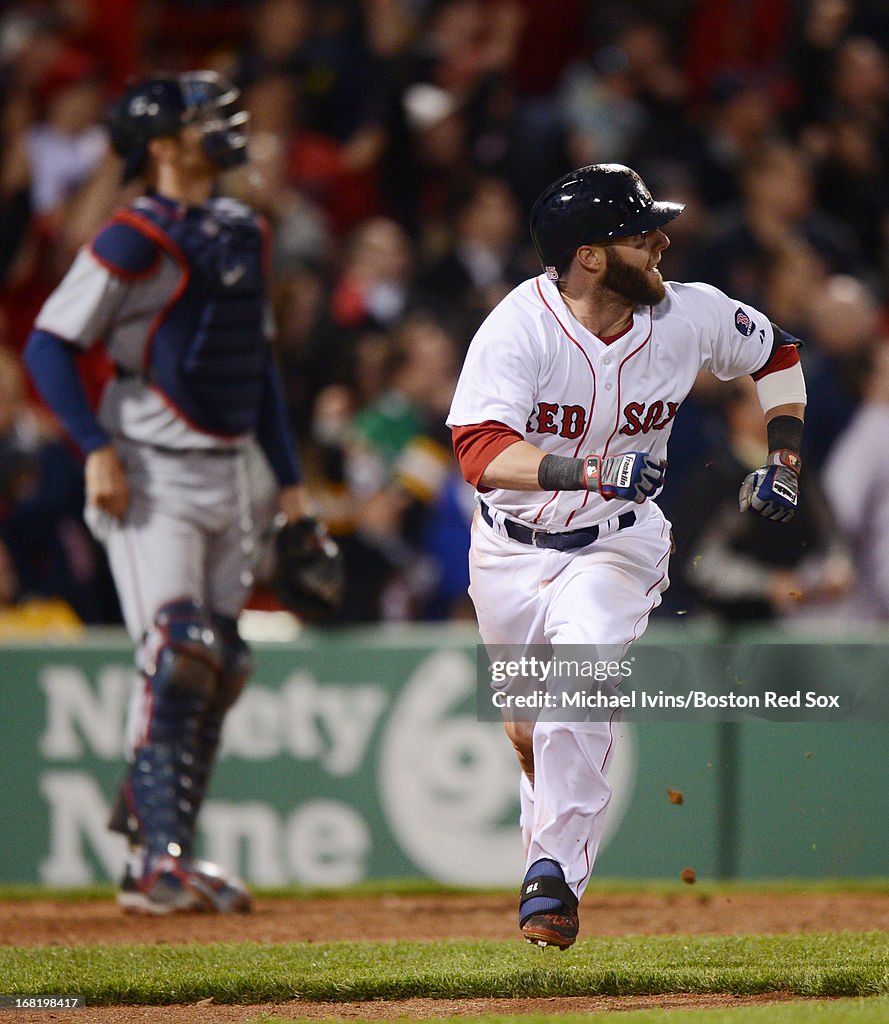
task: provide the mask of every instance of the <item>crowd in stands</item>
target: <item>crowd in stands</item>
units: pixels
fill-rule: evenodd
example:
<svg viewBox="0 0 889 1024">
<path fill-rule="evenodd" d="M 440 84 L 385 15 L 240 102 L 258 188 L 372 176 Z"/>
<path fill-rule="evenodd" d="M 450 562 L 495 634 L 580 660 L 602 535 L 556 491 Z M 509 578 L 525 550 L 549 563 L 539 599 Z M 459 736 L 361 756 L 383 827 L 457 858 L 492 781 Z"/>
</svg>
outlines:
<svg viewBox="0 0 889 1024">
<path fill-rule="evenodd" d="M 659 615 L 705 613 L 767 620 L 826 605 L 841 614 L 875 542 L 889 550 L 889 505 L 865 525 L 851 512 L 837 446 L 872 402 L 889 404 L 878 370 L 889 343 L 889 7 L 881 0 L 325 0 L 10 0 L 0 15 L 0 548 L 14 568 L 12 597 L 64 598 L 85 623 L 114 622 L 118 614 L 101 557 L 80 524 L 80 460 L 40 409 L 15 365 L 37 310 L 80 246 L 114 208 L 134 195 L 119 185 L 120 162 L 109 150 L 103 122 L 106 105 L 129 77 L 210 65 L 235 79 L 251 116 L 250 163 L 227 178 L 225 188 L 264 212 L 274 231 L 272 267 L 278 350 L 295 434 L 319 508 L 346 550 L 351 581 L 342 622 L 469 618 L 466 557 L 474 494 L 458 473 L 444 421 L 463 354 L 479 322 L 510 288 L 540 270 L 526 227 L 530 205 L 543 186 L 573 166 L 614 160 L 637 168 L 658 198 L 686 202 L 661 265 L 666 279 L 706 281 L 759 308 L 800 339 L 810 398 L 803 459 L 810 511 L 779 543 L 715 530 L 714 494 L 758 464 L 765 441 L 750 424 L 751 393 L 703 378 L 677 416 L 662 507 L 678 528 L 673 591 Z M 84 377 L 98 390 L 106 370 L 99 348 L 82 360 Z M 874 618 L 889 620 L 889 597 L 862 602 Z M 721 592 L 728 558 L 737 590 Z"/>
</svg>

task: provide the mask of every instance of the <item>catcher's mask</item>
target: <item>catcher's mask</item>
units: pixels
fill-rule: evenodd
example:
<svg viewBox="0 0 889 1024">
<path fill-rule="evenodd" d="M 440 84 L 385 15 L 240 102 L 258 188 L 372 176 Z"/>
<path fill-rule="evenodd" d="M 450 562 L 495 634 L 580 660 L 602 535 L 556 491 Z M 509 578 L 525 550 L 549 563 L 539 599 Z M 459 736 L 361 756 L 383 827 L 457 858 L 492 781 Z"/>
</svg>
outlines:
<svg viewBox="0 0 889 1024">
<path fill-rule="evenodd" d="M 683 212 L 684 204 L 654 201 L 644 182 L 636 172 L 621 164 L 593 164 L 570 172 L 549 185 L 534 203 L 530 220 L 531 235 L 547 277 L 556 281 L 566 272 L 580 246 L 644 233 L 662 226 Z"/>
<path fill-rule="evenodd" d="M 172 74 L 160 74 L 129 86 L 111 110 L 108 121 L 112 146 L 125 160 L 123 180 L 127 182 L 142 172 L 146 163 L 148 143 L 152 138 L 175 135 L 187 125 L 200 125 L 203 137 L 202 143 L 205 156 L 219 169 L 226 169 L 245 163 L 247 158 L 247 129 L 249 114 L 239 105 L 240 91 L 216 72 L 207 70 Z"/>
</svg>

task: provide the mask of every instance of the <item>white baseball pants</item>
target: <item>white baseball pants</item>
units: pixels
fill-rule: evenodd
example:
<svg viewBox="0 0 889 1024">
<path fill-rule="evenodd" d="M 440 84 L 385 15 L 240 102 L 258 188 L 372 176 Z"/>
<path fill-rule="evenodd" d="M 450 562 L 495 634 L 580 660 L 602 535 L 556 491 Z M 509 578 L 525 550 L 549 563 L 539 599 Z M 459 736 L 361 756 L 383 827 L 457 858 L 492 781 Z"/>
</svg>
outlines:
<svg viewBox="0 0 889 1024">
<path fill-rule="evenodd" d="M 670 525 L 657 506 L 649 502 L 637 508 L 637 523 L 617 532 L 616 516 L 601 529 L 599 539 L 586 547 L 562 552 L 523 544 L 507 536 L 497 513 L 491 528 L 477 512 L 473 524 L 470 557 L 470 595 L 474 603 L 482 639 L 487 647 L 584 647 L 586 658 L 595 647 L 606 648 L 605 658 L 622 657 L 631 643 L 645 631 L 649 616 L 669 584 Z M 570 888 L 580 897 L 588 883 L 598 849 L 611 792 L 606 776 L 613 748 L 619 711 L 601 721 L 551 721 L 542 716 L 533 726 L 533 788 L 525 777 L 520 786 L 522 829 L 526 852 L 526 868 L 543 857 L 560 863 Z"/>
</svg>

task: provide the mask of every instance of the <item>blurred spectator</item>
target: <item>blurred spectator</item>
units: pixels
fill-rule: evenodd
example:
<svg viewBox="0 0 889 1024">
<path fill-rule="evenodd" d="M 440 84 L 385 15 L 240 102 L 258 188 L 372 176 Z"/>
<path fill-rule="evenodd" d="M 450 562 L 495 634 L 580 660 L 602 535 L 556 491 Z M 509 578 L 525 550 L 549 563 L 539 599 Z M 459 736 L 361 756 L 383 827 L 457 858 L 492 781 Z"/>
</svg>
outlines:
<svg viewBox="0 0 889 1024">
<path fill-rule="evenodd" d="M 764 293 L 764 273 L 768 264 L 796 240 L 808 243 L 826 271 L 832 273 L 853 273 L 861 269 L 861 259 L 852 232 L 843 223 L 819 210 L 814 203 L 814 187 L 810 170 L 801 151 L 786 142 L 770 142 L 748 157 L 741 175 L 743 205 L 729 223 L 719 230 L 701 252 L 700 278 L 745 301 L 768 309 Z"/>
<path fill-rule="evenodd" d="M 31 176 L 26 140 L 26 133 L 30 110 L 25 96 L 8 88 L 5 94 L 0 93 L 0 174 L 0 290 L 6 284 L 21 246 L 26 238 L 31 217 Z"/>
<path fill-rule="evenodd" d="M 23 0 L 6 4 L 0 16 L 0 332 L 11 349 L 19 349 L 37 310 L 79 245 L 122 200 L 118 159 L 106 151 L 101 125 L 105 83 L 115 92 L 132 70 L 207 65 L 235 69 L 252 118 L 250 165 L 225 181 L 226 190 L 263 210 L 270 223 L 272 292 L 292 426 L 304 445 L 307 472 L 318 481 L 357 560 L 353 579 L 370 581 L 363 597 L 354 589 L 350 619 L 458 614 L 469 514 L 466 491 L 441 462 L 441 483 L 420 495 L 401 480 L 400 458 L 407 452 L 422 466 L 437 443 L 434 401 L 415 391 L 414 369 L 427 357 L 430 377 L 447 378 L 431 340 L 440 330 L 458 351 L 506 289 L 540 270 L 527 231 L 527 213 L 542 184 L 586 160 L 625 160 L 664 196 L 686 203 L 661 266 L 669 279 L 707 281 L 762 308 L 802 338 L 810 401 L 803 449 L 808 479 L 855 414 L 889 295 L 889 18 L 883 0 L 755 0 L 740 5 L 732 0 L 551 0 L 422 0 L 182 0 Z M 676 421 L 664 508 L 680 508 L 689 474 L 697 472 L 722 437 L 720 397 L 697 385 Z M 28 563 L 59 564 L 57 536 L 48 529 L 41 553 L 33 536 L 9 547 L 29 590 Z M 361 491 L 357 451 L 373 453 L 375 487 Z"/>
<path fill-rule="evenodd" d="M 525 261 L 518 243 L 525 235 L 518 206 L 506 183 L 492 176 L 465 180 L 457 188 L 449 206 L 449 220 L 453 227 L 453 237 L 445 253 L 418 276 L 411 303 L 432 311 L 439 320 L 449 324 L 461 341 L 467 344 L 481 322 L 510 289 L 537 271 L 529 260 Z"/>
<path fill-rule="evenodd" d="M 791 26 L 792 6 L 790 0 L 751 0 L 740 5 L 733 0 L 696 0 L 688 16 L 684 64 L 690 82 L 697 96 L 703 97 L 722 73 L 774 73 L 783 66 Z"/>
<path fill-rule="evenodd" d="M 844 40 L 838 47 L 832 71 L 830 96 L 832 105 L 842 113 L 863 118 L 884 135 L 889 127 L 889 112 L 886 107 L 889 100 L 889 56 L 874 40 L 857 35 Z"/>
<path fill-rule="evenodd" d="M 778 106 L 769 82 L 761 75 L 725 72 L 716 79 L 709 90 L 704 127 L 696 152 L 690 160 L 690 169 L 696 180 L 704 203 L 711 209 L 724 212 L 741 203 L 742 170 L 749 159 L 779 135 L 780 125 Z"/>
<path fill-rule="evenodd" d="M 824 152 L 817 168 L 817 193 L 820 206 L 853 229 L 861 252 L 870 266 L 876 266 L 889 236 L 886 231 L 889 212 L 889 169 L 886 162 L 886 136 L 881 137 L 864 118 L 854 115 L 838 115 L 826 124 L 824 134 Z"/>
<path fill-rule="evenodd" d="M 334 251 L 329 222 L 322 209 L 293 183 L 291 172 L 291 153 L 296 135 L 294 111 L 297 102 L 295 85 L 290 77 L 282 73 L 274 73 L 255 79 L 245 93 L 245 106 L 250 115 L 249 163 L 227 176 L 226 189 L 264 214 L 271 225 L 271 271 L 274 276 L 287 274 L 295 267 L 307 265 L 324 266 L 332 259 Z"/>
<path fill-rule="evenodd" d="M 276 329 L 276 355 L 282 377 L 291 422 L 297 435 L 302 439 L 308 435 L 313 412 L 312 407 L 317 393 L 332 380 L 330 367 L 320 346 L 311 354 L 309 341 L 319 329 L 323 317 L 327 299 L 323 269 L 310 266 L 296 266 L 286 272 L 279 273 L 273 283 L 272 297 Z"/>
<path fill-rule="evenodd" d="M 868 260 L 877 261 L 886 237 L 880 230 L 889 212 L 889 171 L 885 157 L 889 149 L 889 54 L 873 40 L 859 36 L 844 37 L 838 30 L 831 38 L 829 56 L 820 66 L 821 72 L 806 71 L 801 78 L 808 90 L 803 112 L 804 123 L 801 138 L 816 162 L 819 201 L 824 209 L 835 214 L 853 228 L 860 246 Z"/>
<path fill-rule="evenodd" d="M 801 352 L 809 398 L 808 412 L 803 444 L 803 456 L 807 467 L 819 467 L 835 440 L 848 424 L 860 399 L 875 347 L 886 340 L 881 331 L 879 307 L 873 295 L 861 281 L 846 275 L 837 275 L 830 278 L 814 293 L 806 322 L 799 333 L 805 342 Z"/>
<path fill-rule="evenodd" d="M 343 0 L 327 0 L 323 3 L 312 3 L 307 0 L 263 0 L 253 9 L 249 41 L 238 54 L 232 77 L 244 89 L 266 75 L 284 73 L 292 79 L 298 90 L 301 126 L 345 142 L 366 120 L 374 98 L 368 87 L 369 70 L 366 44 L 362 34 L 358 6 Z"/>
<path fill-rule="evenodd" d="M 498 166 L 497 157 L 485 153 L 490 140 L 476 148 L 475 142 L 492 130 L 495 120 L 509 121 L 509 113 L 501 108 L 513 104 L 511 73 L 523 24 L 522 8 L 511 0 L 444 0 L 427 8 L 414 44 L 393 69 L 386 124 L 386 147 L 382 169 L 382 184 L 388 205 L 413 238 L 420 239 L 432 227 L 440 225 L 452 187 L 478 159 L 490 169 Z M 496 143 L 502 168 L 507 140 Z M 496 132 L 510 129 L 506 122 L 496 127 Z"/>
<path fill-rule="evenodd" d="M 33 212 L 38 216 L 61 221 L 64 217 L 66 203 L 96 170 L 108 147 L 105 130 L 100 124 L 104 99 L 103 85 L 93 69 L 87 65 L 70 72 L 53 75 L 41 91 L 45 115 L 26 131 L 26 142 L 31 171 L 31 196 Z"/>
<path fill-rule="evenodd" d="M 82 520 L 82 467 L 53 431 L 48 421 L 26 406 L 24 395 L 24 375 L 18 358 L 9 350 L 0 348 L 0 539 L 9 551 L 19 593 L 28 597 L 60 597 L 70 604 L 85 622 L 101 622 L 116 619 L 116 603 L 110 598 L 104 559 L 87 533 Z"/>
<path fill-rule="evenodd" d="M 71 639 L 82 632 L 82 623 L 68 603 L 57 597 L 37 597 L 22 594 L 12 558 L 5 544 L 0 539 L 0 642 L 11 639 Z"/>
<path fill-rule="evenodd" d="M 338 328 L 350 328 L 374 326 L 384 328 L 395 323 L 405 313 L 412 265 L 410 243 L 399 225 L 390 219 L 378 218 L 363 222 L 347 242 L 343 269 L 334 287 L 331 299 L 331 318 Z"/>
<path fill-rule="evenodd" d="M 889 348 L 884 344 L 872 350 L 871 371 L 868 375 L 863 402 L 846 429 L 837 439 L 825 464 L 822 482 L 833 513 L 843 535 L 852 547 L 856 570 L 855 585 L 841 609 L 844 623 L 889 622 L 889 457 L 886 440 L 889 435 Z"/>
<path fill-rule="evenodd" d="M 409 317 L 395 333 L 386 368 L 385 387 L 377 397 L 361 406 L 340 387 L 329 389 L 318 398 L 315 435 L 342 452 L 342 479 L 331 481 L 324 498 L 340 513 L 329 518 L 346 552 L 349 583 L 343 617 L 349 621 L 415 618 L 431 614 L 444 618 L 462 604 L 467 580 L 451 564 L 454 536 L 468 544 L 468 508 L 457 499 L 460 481 L 444 424 L 460 361 L 454 338 L 427 317 Z M 465 563 L 465 546 L 459 560 Z"/>
<path fill-rule="evenodd" d="M 568 68 L 560 92 L 560 114 L 566 135 L 565 145 L 570 165 L 578 166 L 607 161 L 625 162 L 636 139 L 640 137 L 648 125 L 647 113 L 634 95 L 633 83 L 627 71 L 625 56 L 616 47 L 597 54 L 593 63 Z"/>
<path fill-rule="evenodd" d="M 794 614 L 804 605 L 834 601 L 845 593 L 852 581 L 852 566 L 841 544 L 835 542 L 833 525 L 826 515 L 815 475 L 802 473 L 800 509 L 780 534 L 766 521 L 738 513 L 738 490 L 747 473 L 763 464 L 769 450 L 761 409 L 753 380 L 741 379 L 729 385 L 723 406 L 727 431 L 726 442 L 714 449 L 706 463 L 687 480 L 681 505 L 683 514 L 673 523 L 677 547 L 677 575 L 702 606 L 730 625 L 774 620 Z"/>
<path fill-rule="evenodd" d="M 275 292 L 278 329 L 278 350 L 293 423 L 299 435 L 307 434 L 317 396 L 330 385 L 346 385 L 352 394 L 364 394 L 369 401 L 377 393 L 373 382 L 380 379 L 382 365 L 388 357 L 389 343 L 383 332 L 398 325 L 406 312 L 412 267 L 412 250 L 406 235 L 396 222 L 387 218 L 376 218 L 363 222 L 348 240 L 340 272 L 328 291 L 326 268 L 298 267 L 280 279 Z"/>
<path fill-rule="evenodd" d="M 672 59 L 666 33 L 652 22 L 638 20 L 623 28 L 612 42 L 597 49 L 591 61 L 568 67 L 559 92 L 560 111 L 566 136 L 565 147 L 571 164 L 575 167 L 597 162 L 628 162 L 641 143 L 645 142 L 645 152 L 676 152 L 687 132 L 683 104 L 686 94 L 686 83 L 681 71 Z"/>
<path fill-rule="evenodd" d="M 762 278 L 763 304 L 773 322 L 782 324 L 787 332 L 806 340 L 812 319 L 812 309 L 828 278 L 818 254 L 808 243 L 793 234 L 764 256 Z"/>
<path fill-rule="evenodd" d="M 824 121 L 830 116 L 831 98 L 830 77 L 837 49 L 849 30 L 854 11 L 854 0 L 811 0 L 802 8 L 800 29 L 794 35 L 791 59 L 794 78 L 801 95 L 793 118 L 803 125 L 810 125 Z"/>
<path fill-rule="evenodd" d="M 336 234 L 343 235 L 362 218 L 380 212 L 375 170 L 383 148 L 382 121 L 384 100 L 371 85 L 369 57 L 357 6 L 342 0 L 329 0 L 321 5 L 302 0 L 263 0 L 252 14 L 249 40 L 228 70 L 239 86 L 252 91 L 263 80 L 276 82 L 278 110 L 288 113 L 293 131 L 288 141 L 287 165 L 293 183 L 306 190 L 325 211 Z M 289 91 L 283 86 L 282 79 L 289 81 Z"/>
<path fill-rule="evenodd" d="M 72 23 L 72 33 L 90 54 L 95 63 L 100 63 L 110 92 L 116 95 L 138 71 L 140 62 L 140 37 L 145 28 L 141 0 L 114 0 L 113 4 L 102 0 L 64 0 L 64 9 Z"/>
<path fill-rule="evenodd" d="M 583 0 L 552 0 L 543 6 L 535 0 L 518 0 L 517 6 L 521 12 L 521 29 L 515 51 L 515 74 L 517 87 L 524 99 L 547 100 L 555 91 L 567 66 L 581 56 L 589 38 L 588 10 Z"/>
<path fill-rule="evenodd" d="M 9 344 L 20 349 L 40 305 L 68 265 L 75 250 L 107 213 L 119 194 L 119 171 L 116 159 L 108 155 L 105 133 L 101 125 L 104 104 L 103 65 L 84 49 L 91 19 L 84 1 L 12 6 L 0 21 L 0 104 L 2 108 L 2 146 L 0 150 L 0 225 L 4 229 L 0 246 L 0 305 L 9 324 Z"/>
</svg>

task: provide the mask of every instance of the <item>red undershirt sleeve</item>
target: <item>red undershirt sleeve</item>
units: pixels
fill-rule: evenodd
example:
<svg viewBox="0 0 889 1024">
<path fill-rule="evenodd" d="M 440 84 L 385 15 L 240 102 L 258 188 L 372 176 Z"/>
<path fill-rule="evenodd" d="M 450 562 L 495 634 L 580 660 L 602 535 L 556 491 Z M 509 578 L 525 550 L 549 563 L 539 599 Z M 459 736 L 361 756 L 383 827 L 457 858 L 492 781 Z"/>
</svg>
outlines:
<svg viewBox="0 0 889 1024">
<path fill-rule="evenodd" d="M 777 347 L 768 361 L 762 368 L 751 375 L 755 382 L 770 374 L 778 371 L 787 369 L 801 362 L 797 347 L 791 343 Z"/>
<path fill-rule="evenodd" d="M 490 420 L 481 423 L 452 427 L 452 440 L 454 449 L 463 477 L 481 491 L 487 490 L 478 483 L 484 471 L 492 460 L 501 452 L 511 445 L 524 438 L 517 431 L 498 421 Z"/>
</svg>

